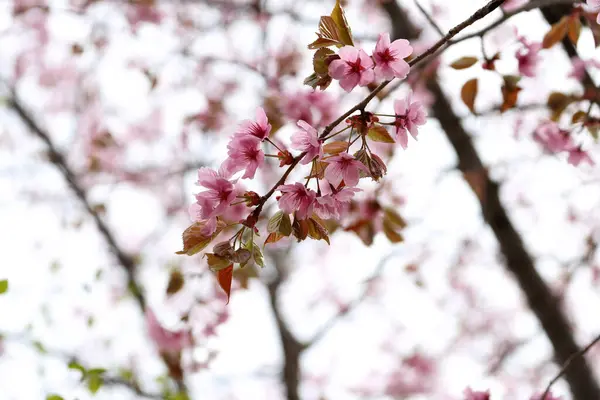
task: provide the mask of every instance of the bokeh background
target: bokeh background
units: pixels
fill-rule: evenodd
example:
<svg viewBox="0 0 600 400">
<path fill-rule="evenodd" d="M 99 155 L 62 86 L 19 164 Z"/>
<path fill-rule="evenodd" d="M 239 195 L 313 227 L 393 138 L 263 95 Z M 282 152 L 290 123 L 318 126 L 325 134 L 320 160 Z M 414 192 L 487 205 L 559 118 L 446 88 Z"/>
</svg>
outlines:
<svg viewBox="0 0 600 400">
<path fill-rule="evenodd" d="M 561 366 L 553 361 L 553 347 L 512 274 L 498 237 L 484 218 L 480 201 L 465 178 L 461 156 L 448 140 L 448 122 L 436 107 L 441 93 L 448 105 L 444 109 L 469 137 L 483 163 L 485 175 L 498 184 L 500 201 L 546 287 L 559 301 L 546 306 L 567 316 L 573 338 L 582 348 L 600 332 L 599 306 L 600 170 L 594 165 L 571 166 L 563 154 L 548 154 L 532 137 L 537 125 L 550 116 L 545 102 L 551 92 L 584 93 L 584 84 L 570 75 L 573 63 L 560 44 L 542 52 L 536 76 L 522 78 L 517 108 L 500 114 L 502 77 L 478 65 L 461 71 L 448 66 L 462 56 L 482 57 L 479 37 L 450 47 L 382 101 L 374 100 L 369 109 L 391 113 L 393 102 L 411 90 L 429 107 L 430 119 L 406 150 L 394 149 L 385 179 L 378 184 L 364 180 L 359 202 L 375 198 L 396 210 L 407 221 L 403 242 L 393 244 L 378 230 L 370 247 L 353 232 L 339 229 L 331 235 L 331 246 L 322 241 L 283 241 L 265 250 L 266 267 L 237 270 L 229 305 L 202 257 L 177 255 L 183 230 L 191 223 L 187 208 L 194 200 L 196 172 L 200 166 L 218 167 L 226 155 L 226 142 L 242 120 L 254 117 L 255 108 L 264 106 L 281 140 L 287 143 L 300 113 L 307 113 L 322 127 L 368 94 L 364 87 L 346 95 L 335 82 L 322 94 L 313 95 L 302 80 L 312 72 L 312 53 L 306 46 L 314 40 L 320 16 L 330 14 L 334 1 L 231 1 L 227 0 L 135 1 L 2 0 L 0 12 L 0 279 L 8 279 L 9 289 L 0 296 L 0 400 L 34 400 L 55 394 L 67 399 L 183 398 L 182 388 L 190 399 L 461 399 L 465 387 L 491 391 L 493 399 L 525 399 L 542 392 Z M 418 54 L 440 37 L 413 1 L 350 0 L 343 3 L 357 43 L 371 52 L 380 32 L 403 32 L 407 20 L 421 31 L 418 39 L 410 37 Z M 502 52 L 496 69 L 518 76 L 518 34 L 540 42 L 550 27 L 543 14 L 534 9 L 516 16 L 484 36 L 486 53 Z M 482 0 L 418 1 L 445 33 L 486 3 Z M 148 334 L 147 313 L 151 309 L 166 330 L 190 330 L 194 339 L 171 364 Z M 461 85 L 476 76 L 480 81 L 475 116 L 460 100 Z M 597 54 L 591 30 L 584 27 L 576 47 L 580 59 L 593 60 Z M 246 187 L 263 194 L 281 174 L 275 163 Z M 577 136 L 593 159 L 600 160 L 598 146 L 586 130 Z M 600 379 L 600 352 L 593 348 L 586 355 L 588 365 Z M 464 33 L 484 28 L 504 14 L 498 9 Z M 552 388 L 555 394 L 574 399 L 562 379 Z M 169 281 L 184 278 L 183 287 L 168 295 Z M 81 370 L 100 369 L 99 379 L 82 378 Z M 574 105 L 565 123 L 577 109 L 588 109 L 586 102 Z M 438 81 L 438 92 L 430 88 L 431 80 Z"/>
</svg>

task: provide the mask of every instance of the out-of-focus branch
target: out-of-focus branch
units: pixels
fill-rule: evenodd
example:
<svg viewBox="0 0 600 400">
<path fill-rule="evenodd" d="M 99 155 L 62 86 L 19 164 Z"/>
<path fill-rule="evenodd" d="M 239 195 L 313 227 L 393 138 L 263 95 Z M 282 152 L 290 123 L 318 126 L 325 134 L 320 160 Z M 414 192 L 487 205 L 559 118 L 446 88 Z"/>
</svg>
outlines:
<svg viewBox="0 0 600 400">
<path fill-rule="evenodd" d="M 503 16 L 494 22 L 478 31 L 461 37 L 451 41 L 450 44 L 455 44 L 476 37 L 483 37 L 488 32 L 494 29 L 513 17 L 524 12 L 544 7 L 560 4 L 566 4 L 570 5 L 578 2 L 581 0 L 533 0 L 520 7 L 510 12 L 506 12 Z"/>
<path fill-rule="evenodd" d="M 48 149 L 49 161 L 56 166 L 86 211 L 93 219 L 99 231 L 111 250 L 115 255 L 119 263 L 126 272 L 129 286 L 132 290 L 137 302 L 142 310 L 145 309 L 145 300 L 136 281 L 135 274 L 135 262 L 133 257 L 127 254 L 119 247 L 114 236 L 108 227 L 87 199 L 86 193 L 84 189 L 77 181 L 75 174 L 68 165 L 64 157 L 57 149 L 49 135 L 35 120 L 18 98 L 16 93 L 13 90 L 12 95 L 8 101 L 9 106 L 13 109 L 30 131 L 45 143 Z"/>
<path fill-rule="evenodd" d="M 458 166 L 479 201 L 484 220 L 489 225 L 497 239 L 507 267 L 515 278 L 532 311 L 536 316 L 553 347 L 555 359 L 561 365 L 567 362 L 573 355 L 581 351 L 575 340 L 567 318 L 560 306 L 558 301 L 537 271 L 532 257 L 526 249 L 522 238 L 508 217 L 508 213 L 500 201 L 499 185 L 491 179 L 479 156 L 469 135 L 462 125 L 459 117 L 453 112 L 451 103 L 435 78 L 428 81 L 428 87 L 434 96 L 433 113 L 439 122 L 456 153 L 459 161 Z M 588 363 L 582 357 L 571 360 L 571 367 L 565 371 L 565 376 L 575 400 L 600 399 L 600 388 Z M 387 11 L 392 21 L 396 38 L 416 38 L 418 31 L 406 17 L 395 21 L 395 17 L 405 13 L 398 5 L 396 1 L 385 2 L 383 8 Z"/>
<path fill-rule="evenodd" d="M 557 23 L 564 16 L 569 14 L 572 10 L 572 5 L 566 4 L 556 4 L 539 8 L 543 16 L 550 25 Z M 570 58 L 578 57 L 578 53 L 576 48 L 567 36 L 562 41 L 562 46 L 564 50 Z M 584 74 L 582 82 L 585 88 L 597 88 L 594 81 L 585 66 L 583 69 Z M 533 2 L 533 0 L 528 3 L 529 4 Z"/>
<path fill-rule="evenodd" d="M 550 381 L 543 394 L 540 400 L 546 400 L 551 388 L 553 384 L 561 378 L 567 371 L 571 365 L 573 361 L 584 356 L 592 347 L 600 341 L 600 335 L 598 335 L 584 348 L 578 352 L 571 355 L 564 364 L 558 374 Z"/>
<path fill-rule="evenodd" d="M 279 304 L 279 289 L 286 276 L 286 266 L 285 254 L 277 251 L 271 251 L 269 255 L 277 272 L 277 277 L 267 285 L 269 295 L 270 303 L 278 330 L 283 352 L 283 366 L 281 374 L 282 381 L 286 390 L 288 400 L 300 400 L 299 392 L 300 374 L 301 370 L 300 361 L 300 356 L 307 346 L 296 339 L 290 330 L 285 320 Z"/>
<path fill-rule="evenodd" d="M 11 89 L 11 95 L 8 101 L 8 106 L 16 113 L 31 132 L 45 143 L 48 149 L 49 161 L 56 166 L 77 198 L 94 221 L 98 230 L 112 252 L 127 275 L 128 286 L 134 297 L 142 313 L 145 313 L 146 302 L 140 286 L 137 281 L 136 274 L 136 263 L 134 258 L 123 250 L 118 244 L 113 233 L 87 199 L 87 194 L 84 188 L 78 183 L 75 172 L 71 168 L 62 154 L 57 148 L 46 130 L 41 127 L 32 115 L 28 112 L 26 108 L 20 101 L 15 91 Z M 175 379 L 179 391 L 184 393 L 188 392 L 182 379 Z"/>
</svg>

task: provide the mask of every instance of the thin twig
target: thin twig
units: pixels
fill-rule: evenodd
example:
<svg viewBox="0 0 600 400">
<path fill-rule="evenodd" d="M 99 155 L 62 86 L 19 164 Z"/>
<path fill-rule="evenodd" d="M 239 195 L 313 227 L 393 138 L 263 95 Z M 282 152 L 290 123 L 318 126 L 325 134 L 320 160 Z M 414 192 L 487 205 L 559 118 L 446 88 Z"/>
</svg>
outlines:
<svg viewBox="0 0 600 400">
<path fill-rule="evenodd" d="M 540 399 L 541 400 L 546 400 L 551 388 L 553 384 L 561 378 L 566 372 L 574 359 L 584 356 L 594 345 L 600 341 L 600 335 L 598 335 L 584 348 L 570 356 L 562 367 L 559 372 L 549 383 Z"/>
<path fill-rule="evenodd" d="M 449 41 L 449 46 L 459 43 L 463 41 L 477 37 L 481 37 L 493 29 L 501 25 L 505 22 L 518 14 L 540 8 L 558 4 L 570 4 L 577 3 L 581 0 L 533 0 L 514 10 L 506 13 L 500 18 L 486 27 L 478 31 L 453 40 Z"/>
<path fill-rule="evenodd" d="M 418 0 L 414 0 L 415 4 L 420 11 L 424 16 L 432 27 L 438 32 L 440 36 L 444 36 L 444 34 L 442 30 L 438 24 L 437 24 L 433 18 L 422 6 Z"/>
</svg>

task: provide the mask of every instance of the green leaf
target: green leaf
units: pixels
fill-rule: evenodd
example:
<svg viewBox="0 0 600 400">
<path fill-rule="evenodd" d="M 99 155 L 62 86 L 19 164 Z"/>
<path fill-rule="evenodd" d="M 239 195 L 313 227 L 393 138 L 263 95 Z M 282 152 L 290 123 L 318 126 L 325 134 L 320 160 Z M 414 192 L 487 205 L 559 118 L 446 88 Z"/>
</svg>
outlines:
<svg viewBox="0 0 600 400">
<path fill-rule="evenodd" d="M 9 287 L 8 280 L 4 279 L 5 280 L 0 280 L 0 294 L 3 294 L 7 292 Z"/>
<path fill-rule="evenodd" d="M 46 400 L 63 400 L 65 399 L 61 396 L 56 394 L 51 394 L 46 396 Z"/>
<path fill-rule="evenodd" d="M 291 234 L 292 230 L 291 220 L 288 214 L 281 212 L 283 211 L 279 211 L 274 214 L 269 221 L 267 227 L 267 231 L 270 233 L 279 233 L 285 236 L 289 236 Z"/>
<path fill-rule="evenodd" d="M 40 354 L 46 354 L 47 352 L 47 351 L 42 343 L 38 341 L 34 341 L 32 344 Z"/>
<path fill-rule="evenodd" d="M 385 127 L 381 125 L 376 125 L 368 130 L 367 136 L 372 140 L 376 142 L 391 143 L 395 142 Z"/>
<path fill-rule="evenodd" d="M 283 211 L 279 211 L 273 215 L 269 220 L 267 226 L 267 231 L 270 233 L 277 232 L 282 219 L 284 214 Z"/>
<path fill-rule="evenodd" d="M 81 374 L 81 378 L 80 376 L 81 381 L 83 381 L 87 374 L 85 367 L 75 361 L 70 361 L 67 368 L 79 371 Z"/>
<path fill-rule="evenodd" d="M 264 258 L 262 252 L 259 247 L 258 245 L 254 244 L 253 249 L 253 258 L 255 263 L 261 267 L 265 268 L 264 267 Z"/>
<path fill-rule="evenodd" d="M 333 51 L 327 48 L 321 48 L 316 51 L 313 57 L 313 65 L 314 71 L 317 75 L 322 76 L 328 76 L 328 69 L 327 58 L 335 54 Z"/>
<path fill-rule="evenodd" d="M 96 392 L 100 389 L 103 384 L 103 379 L 101 375 L 102 374 L 90 374 L 88 378 L 87 384 L 88 388 L 92 394 L 96 394 Z"/>
</svg>

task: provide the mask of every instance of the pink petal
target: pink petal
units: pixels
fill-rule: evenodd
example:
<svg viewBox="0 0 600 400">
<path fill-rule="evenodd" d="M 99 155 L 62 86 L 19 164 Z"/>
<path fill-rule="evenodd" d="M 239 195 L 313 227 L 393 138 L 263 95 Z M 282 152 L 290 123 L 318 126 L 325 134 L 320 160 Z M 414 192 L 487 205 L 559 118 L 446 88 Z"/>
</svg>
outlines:
<svg viewBox="0 0 600 400">
<path fill-rule="evenodd" d="M 359 55 L 359 50 L 356 48 L 352 46 L 344 46 L 339 50 L 338 54 L 342 60 L 350 62 L 355 62 Z"/>
</svg>

